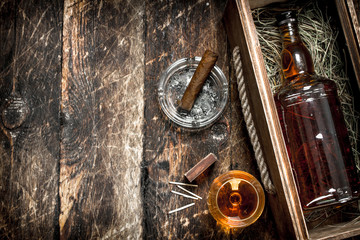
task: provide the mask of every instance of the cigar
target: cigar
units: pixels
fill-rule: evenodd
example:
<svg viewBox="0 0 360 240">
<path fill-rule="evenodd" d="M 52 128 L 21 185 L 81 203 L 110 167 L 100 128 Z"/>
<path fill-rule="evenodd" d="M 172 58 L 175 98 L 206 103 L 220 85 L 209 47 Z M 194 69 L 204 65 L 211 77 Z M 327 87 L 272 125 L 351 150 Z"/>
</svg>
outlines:
<svg viewBox="0 0 360 240">
<path fill-rule="evenodd" d="M 209 50 L 206 50 L 202 57 L 202 58 L 196 69 L 194 74 L 189 84 L 186 89 L 184 94 L 182 98 L 179 102 L 179 107 L 185 110 L 189 111 L 191 110 L 196 99 L 205 81 L 209 75 L 217 60 L 218 56 L 217 54 Z"/>
</svg>

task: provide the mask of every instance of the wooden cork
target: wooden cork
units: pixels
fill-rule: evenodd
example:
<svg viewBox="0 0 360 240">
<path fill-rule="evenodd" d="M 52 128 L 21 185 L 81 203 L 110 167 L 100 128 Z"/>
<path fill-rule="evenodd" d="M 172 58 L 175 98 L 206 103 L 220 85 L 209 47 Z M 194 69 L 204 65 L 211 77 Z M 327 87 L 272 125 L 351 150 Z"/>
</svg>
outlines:
<svg viewBox="0 0 360 240">
<path fill-rule="evenodd" d="M 185 110 L 190 111 L 196 99 L 212 69 L 214 67 L 217 60 L 218 56 L 217 54 L 209 50 L 206 50 L 201 59 L 189 84 L 186 89 L 184 94 L 182 98 L 179 102 L 179 107 Z"/>
<path fill-rule="evenodd" d="M 201 160 L 193 167 L 187 172 L 185 173 L 185 177 L 191 182 L 194 180 L 209 167 L 216 161 L 217 161 L 217 157 L 212 153 L 211 153 Z"/>
</svg>

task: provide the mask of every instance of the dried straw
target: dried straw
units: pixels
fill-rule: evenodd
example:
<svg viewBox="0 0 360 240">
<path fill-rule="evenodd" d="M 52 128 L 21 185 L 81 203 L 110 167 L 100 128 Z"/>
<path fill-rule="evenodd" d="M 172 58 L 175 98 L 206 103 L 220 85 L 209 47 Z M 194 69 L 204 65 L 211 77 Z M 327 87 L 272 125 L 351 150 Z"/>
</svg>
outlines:
<svg viewBox="0 0 360 240">
<path fill-rule="evenodd" d="M 335 219 L 340 215 L 341 215 L 343 220 L 345 220 L 343 224 L 339 224 L 333 225 L 328 222 L 327 226 L 340 228 L 343 227 L 347 227 L 351 225 L 359 225 L 360 221 L 360 217 L 359 208 L 360 207 L 355 204 L 348 204 L 350 205 L 345 205 L 341 207 L 331 208 L 333 207 L 319 209 L 317 210 L 313 210 L 305 215 L 306 222 L 311 224 L 311 228 L 316 228 L 322 225 L 327 222 L 329 218 L 335 218 Z"/>
<path fill-rule="evenodd" d="M 298 10 L 299 31 L 304 42 L 311 54 L 314 62 L 315 70 L 317 74 L 331 79 L 335 81 L 338 87 L 338 92 L 350 138 L 357 168 L 360 169 L 359 152 L 356 147 L 359 141 L 358 126 L 358 120 L 360 115 L 355 109 L 354 102 L 348 76 L 345 71 L 345 67 L 341 58 L 341 53 L 336 42 L 338 36 L 338 32 L 331 24 L 331 18 L 323 15 L 316 2 L 311 1 L 305 6 Z M 267 72 L 273 92 L 281 86 L 281 78 L 280 74 L 281 70 L 280 55 L 282 47 L 280 35 L 273 12 L 267 8 L 258 8 L 253 11 L 253 16 L 264 59 Z"/>
</svg>

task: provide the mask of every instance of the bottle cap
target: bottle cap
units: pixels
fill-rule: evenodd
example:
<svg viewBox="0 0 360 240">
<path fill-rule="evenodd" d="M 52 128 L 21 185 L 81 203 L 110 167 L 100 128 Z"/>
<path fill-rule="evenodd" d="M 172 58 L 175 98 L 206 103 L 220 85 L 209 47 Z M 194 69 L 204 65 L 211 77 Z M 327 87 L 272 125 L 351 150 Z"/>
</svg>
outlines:
<svg viewBox="0 0 360 240">
<path fill-rule="evenodd" d="M 278 25 L 279 26 L 283 25 L 284 24 L 293 22 L 297 22 L 297 12 L 292 10 L 291 10 L 280 13 L 276 17 Z"/>
</svg>

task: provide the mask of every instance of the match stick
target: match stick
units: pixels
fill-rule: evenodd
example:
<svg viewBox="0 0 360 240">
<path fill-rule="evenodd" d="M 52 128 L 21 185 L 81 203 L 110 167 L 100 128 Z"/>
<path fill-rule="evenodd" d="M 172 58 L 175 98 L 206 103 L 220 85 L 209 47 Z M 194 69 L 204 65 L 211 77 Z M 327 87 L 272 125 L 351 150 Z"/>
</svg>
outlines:
<svg viewBox="0 0 360 240">
<path fill-rule="evenodd" d="M 171 191 L 172 193 L 183 196 L 184 197 L 193 199 L 198 200 L 198 198 L 196 197 L 191 196 L 175 191 Z"/>
<path fill-rule="evenodd" d="M 203 199 L 202 198 L 194 193 L 193 193 L 190 191 L 178 185 L 177 186 L 177 187 L 186 192 L 194 196 L 199 199 Z"/>
<path fill-rule="evenodd" d="M 169 184 L 179 185 L 193 187 L 198 187 L 198 185 L 184 183 L 178 182 L 169 181 Z"/>
<path fill-rule="evenodd" d="M 191 204 L 186 205 L 182 207 L 175 209 L 171 211 L 170 210 L 168 214 L 171 214 L 175 212 L 180 211 L 187 208 L 192 206 L 196 204 L 195 203 L 191 203 Z"/>
</svg>

